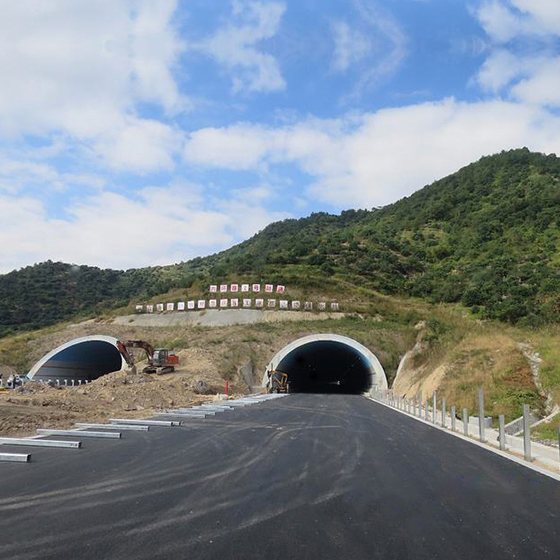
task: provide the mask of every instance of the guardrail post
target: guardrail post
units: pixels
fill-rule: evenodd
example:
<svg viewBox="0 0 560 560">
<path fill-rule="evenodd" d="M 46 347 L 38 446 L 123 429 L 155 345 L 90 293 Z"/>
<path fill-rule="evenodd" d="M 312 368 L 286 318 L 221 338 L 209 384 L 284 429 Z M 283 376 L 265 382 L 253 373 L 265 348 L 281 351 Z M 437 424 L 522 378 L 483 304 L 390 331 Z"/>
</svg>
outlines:
<svg viewBox="0 0 560 560">
<path fill-rule="evenodd" d="M 456 407 L 453 405 L 452 404 L 450 411 L 451 410 L 450 415 L 451 413 L 451 429 L 454 433 L 456 430 Z"/>
<path fill-rule="evenodd" d="M 479 387 L 478 393 L 479 415 L 479 437 L 481 442 L 486 442 L 485 435 L 485 428 L 484 423 L 485 419 L 484 414 L 484 392 L 483 387 Z"/>
<path fill-rule="evenodd" d="M 429 420 L 429 402 L 428 398 L 425 402 L 425 419 L 428 420 Z"/>
<path fill-rule="evenodd" d="M 438 392 L 434 391 L 433 396 L 432 416 L 432 420 L 433 424 L 436 424 L 437 412 L 437 393 Z"/>
<path fill-rule="evenodd" d="M 73 379 L 71 379 L 72 386 L 75 386 L 75 380 Z"/>
<path fill-rule="evenodd" d="M 498 418 L 499 424 L 499 446 L 501 450 L 505 450 L 506 448 L 505 431 L 505 419 L 503 414 L 500 414 Z"/>
<path fill-rule="evenodd" d="M 524 458 L 528 461 L 532 461 L 531 450 L 530 430 L 529 405 L 523 404 L 523 428 L 524 450 Z"/>
<path fill-rule="evenodd" d="M 446 399 L 444 396 L 442 399 L 442 421 L 441 423 L 443 428 L 446 428 L 447 423 L 446 418 Z"/>
<path fill-rule="evenodd" d="M 468 412 L 467 408 L 463 408 L 463 427 L 464 435 L 468 436 L 469 435 L 468 428 L 468 423 L 469 419 L 468 416 Z"/>
</svg>

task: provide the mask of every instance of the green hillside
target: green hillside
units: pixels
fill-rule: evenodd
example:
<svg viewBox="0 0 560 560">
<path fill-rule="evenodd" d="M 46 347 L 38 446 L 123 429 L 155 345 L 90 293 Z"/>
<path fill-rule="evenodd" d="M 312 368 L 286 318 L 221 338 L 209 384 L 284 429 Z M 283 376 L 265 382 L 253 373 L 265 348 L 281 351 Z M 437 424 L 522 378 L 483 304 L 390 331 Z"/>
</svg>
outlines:
<svg viewBox="0 0 560 560">
<path fill-rule="evenodd" d="M 155 296 L 176 288 L 200 291 L 211 281 L 243 279 L 284 283 L 304 289 L 320 288 L 327 278 L 331 291 L 340 282 L 358 288 L 369 288 L 384 294 L 417 297 L 433 302 L 460 302 L 481 317 L 522 324 L 556 323 L 560 318 L 560 159 L 521 149 L 486 157 L 394 204 L 378 210 L 345 211 L 339 216 L 320 213 L 298 220 L 287 220 L 272 224 L 250 239 L 222 253 L 171 266 L 124 271 L 102 270 L 92 267 L 47 262 L 0 276 L 0 337 L 15 331 L 42 327 L 79 314 L 88 314 L 126 305 L 132 300 Z"/>
</svg>

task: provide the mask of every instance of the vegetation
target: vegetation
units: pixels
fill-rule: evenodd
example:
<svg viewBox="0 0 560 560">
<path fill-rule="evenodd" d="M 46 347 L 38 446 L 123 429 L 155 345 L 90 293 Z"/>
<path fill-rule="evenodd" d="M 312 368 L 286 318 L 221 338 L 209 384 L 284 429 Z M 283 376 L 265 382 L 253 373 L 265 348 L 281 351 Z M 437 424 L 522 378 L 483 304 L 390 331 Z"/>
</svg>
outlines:
<svg viewBox="0 0 560 560">
<path fill-rule="evenodd" d="M 243 280 L 285 283 L 306 293 L 331 291 L 335 293 L 348 288 L 374 291 L 382 294 L 421 298 L 430 302 L 459 303 L 469 308 L 475 316 L 514 324 L 539 325 L 558 322 L 560 316 L 560 159 L 521 149 L 486 157 L 394 204 L 381 209 L 344 211 L 338 216 L 320 213 L 298 220 L 287 220 L 270 225 L 254 237 L 222 253 L 171 266 L 119 271 L 48 262 L 0 276 L 0 335 L 45 326 L 79 314 L 92 314 L 178 289 L 204 293 L 205 286 L 211 282 Z"/>
</svg>

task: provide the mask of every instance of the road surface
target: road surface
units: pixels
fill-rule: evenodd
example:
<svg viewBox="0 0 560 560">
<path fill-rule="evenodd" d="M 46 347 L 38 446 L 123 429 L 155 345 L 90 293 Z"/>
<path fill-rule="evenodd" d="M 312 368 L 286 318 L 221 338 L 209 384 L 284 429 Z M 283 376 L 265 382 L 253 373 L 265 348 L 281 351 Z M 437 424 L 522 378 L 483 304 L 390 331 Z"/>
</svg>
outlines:
<svg viewBox="0 0 560 560">
<path fill-rule="evenodd" d="M 34 559 L 81 560 L 264 559 L 268 560 L 427 559 L 560 559 L 560 483 L 359 396 L 300 394 L 219 414 L 214 418 L 189 420 L 186 428 L 157 428 L 147 433 L 125 432 L 121 441 L 86 440 L 82 450 L 34 449 L 32 464 L 0 464 L 0 558 L 14 560 Z"/>
</svg>

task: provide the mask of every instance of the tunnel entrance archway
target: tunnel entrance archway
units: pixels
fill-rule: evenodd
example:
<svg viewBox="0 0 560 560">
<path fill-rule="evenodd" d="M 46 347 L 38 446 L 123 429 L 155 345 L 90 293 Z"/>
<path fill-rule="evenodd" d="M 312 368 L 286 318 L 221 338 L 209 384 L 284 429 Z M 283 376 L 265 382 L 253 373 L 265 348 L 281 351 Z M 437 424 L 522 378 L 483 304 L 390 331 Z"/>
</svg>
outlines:
<svg viewBox="0 0 560 560">
<path fill-rule="evenodd" d="M 112 372 L 126 368 L 126 363 L 118 349 L 117 338 L 100 335 L 95 335 L 74 339 L 56 348 L 47 354 L 33 366 L 28 374 L 28 378 L 40 381 L 59 380 L 60 384 L 82 381 L 90 381 Z"/>
<path fill-rule="evenodd" d="M 332 334 L 317 334 L 298 339 L 285 347 L 276 354 L 266 368 L 262 382 L 262 387 L 268 387 L 271 372 L 277 370 L 287 373 L 291 392 L 336 393 L 366 393 L 372 390 L 384 390 L 388 388 L 385 372 L 376 356 L 367 348 L 355 340 L 344 336 Z"/>
</svg>

